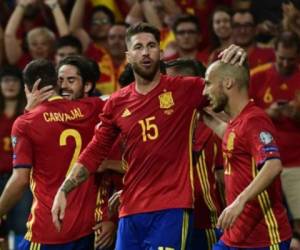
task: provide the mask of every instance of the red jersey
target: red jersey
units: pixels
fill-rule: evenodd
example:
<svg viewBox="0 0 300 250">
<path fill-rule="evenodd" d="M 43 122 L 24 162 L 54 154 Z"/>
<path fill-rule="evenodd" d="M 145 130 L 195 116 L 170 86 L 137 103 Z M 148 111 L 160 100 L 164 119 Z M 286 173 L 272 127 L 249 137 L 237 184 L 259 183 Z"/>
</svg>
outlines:
<svg viewBox="0 0 300 250">
<path fill-rule="evenodd" d="M 31 178 L 31 188 L 34 198 L 30 216 L 27 224 L 28 230 L 25 236 L 27 240 L 44 244 L 59 244 L 73 241 L 89 234 L 93 233 L 92 227 L 95 223 L 94 216 L 96 201 L 97 188 L 94 182 L 94 175 L 86 182 L 68 196 L 68 204 L 61 232 L 56 230 L 52 221 L 51 210 L 54 197 L 58 189 L 83 148 L 88 144 L 92 137 L 94 127 L 99 120 L 97 115 L 102 111 L 103 103 L 99 98 L 88 98 L 77 101 L 72 101 L 64 100 L 60 97 L 49 99 L 52 101 L 44 102 L 33 110 L 19 117 L 13 125 L 12 134 L 12 142 L 14 149 L 14 159 L 13 164 L 15 168 L 32 167 Z"/>
<path fill-rule="evenodd" d="M 199 61 L 205 65 L 207 65 L 209 56 L 208 50 L 205 50 L 197 52 L 196 56 L 197 57 L 193 58 Z M 170 61 L 175 60 L 179 58 L 180 58 L 180 57 L 179 53 L 175 53 L 175 54 L 169 56 L 165 58 L 164 57 L 164 61 Z"/>
<path fill-rule="evenodd" d="M 16 117 L 10 118 L 9 118 L 4 114 L 3 113 L 1 117 L 0 115 L 0 125 L 1 123 L 0 130 L 0 160 L 1 158 L 0 165 L 0 174 L 9 173 L 12 171 L 12 158 L 13 152 L 11 144 L 11 136 L 10 138 L 11 133 L 11 129 Z"/>
<path fill-rule="evenodd" d="M 126 63 L 127 62 L 125 62 L 118 67 L 115 66 L 111 57 L 107 51 L 103 48 L 99 46 L 98 46 L 94 43 L 90 43 L 89 47 L 88 47 L 86 52 L 86 56 L 92 59 L 98 63 L 100 70 L 101 74 L 99 79 L 96 85 L 97 90 L 99 90 L 103 95 L 107 95 L 111 94 L 116 91 L 119 87 L 118 80 L 120 75 L 123 71 L 125 67 Z"/>
<path fill-rule="evenodd" d="M 198 77 L 172 77 L 162 75 L 159 83 L 155 88 L 145 95 L 139 94 L 134 83 L 120 90 L 112 95 L 106 104 L 101 119 L 102 123 L 91 142 L 78 160 L 92 172 L 96 170 L 102 161 L 107 155 L 114 140 L 121 134 L 124 146 L 123 159 L 128 163 L 128 169 L 124 178 L 124 186 L 121 198 L 120 216 L 176 208 L 193 208 L 192 190 L 193 186 L 192 158 L 191 146 L 194 116 L 196 107 L 202 107 L 204 102 L 202 92 L 204 87 L 203 80 Z"/>
<path fill-rule="evenodd" d="M 214 174 L 215 170 L 221 167 L 223 163 L 222 152 L 220 147 L 221 143 L 211 129 L 207 128 L 201 121 L 197 127 L 195 133 L 193 149 L 194 167 L 194 184 L 195 192 L 194 227 L 198 229 L 206 229 L 215 228 L 217 223 L 218 217 L 222 209 L 221 203 L 221 199 L 216 182 Z"/>
<path fill-rule="evenodd" d="M 254 99 L 256 104 L 263 109 L 267 109 L 273 103 L 280 100 L 289 101 L 295 99 L 295 93 L 300 90 L 300 70 L 296 69 L 290 76 L 283 76 L 278 73 L 274 64 L 266 64 L 252 70 L 251 73 L 250 96 Z M 278 143 L 280 150 L 282 160 L 284 167 L 294 167 L 300 165 L 300 128 L 299 123 L 288 117 L 283 117 L 278 120 L 273 121 L 277 129 Z"/>
<path fill-rule="evenodd" d="M 278 148 L 273 138 L 275 129 L 271 121 L 263 110 L 254 105 L 253 101 L 250 101 L 240 114 L 233 120 L 229 122 L 227 129 L 224 135 L 222 147 L 225 159 L 224 165 L 225 169 L 225 190 L 227 205 L 230 205 L 236 198 L 253 180 L 257 175 L 260 169 L 267 160 L 280 157 Z M 280 242 L 291 238 L 291 230 L 285 209 L 282 204 L 282 195 L 279 175 L 267 189 L 246 204 L 243 211 L 236 220 L 231 228 L 224 231 L 222 238 L 226 245 L 233 247 L 250 248 L 274 246 Z"/>
<path fill-rule="evenodd" d="M 248 58 L 249 68 L 251 69 L 260 65 L 267 63 L 274 62 L 275 60 L 275 56 L 274 49 L 270 48 L 263 48 L 255 47 L 251 47 L 248 51 Z"/>
</svg>

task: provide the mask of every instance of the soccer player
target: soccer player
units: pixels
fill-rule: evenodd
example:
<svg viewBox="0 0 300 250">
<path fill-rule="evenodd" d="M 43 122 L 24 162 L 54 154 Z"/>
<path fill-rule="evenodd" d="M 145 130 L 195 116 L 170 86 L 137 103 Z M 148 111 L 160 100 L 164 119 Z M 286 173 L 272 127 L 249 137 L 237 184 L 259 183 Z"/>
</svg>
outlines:
<svg viewBox="0 0 300 250">
<path fill-rule="evenodd" d="M 70 195 L 70 203 L 76 202 L 76 209 L 67 209 L 65 218 L 68 223 L 62 227 L 61 233 L 57 232 L 52 224 L 51 211 L 52 201 L 56 191 L 81 151 L 91 139 L 93 133 L 93 129 L 98 122 L 98 114 L 102 111 L 103 103 L 99 98 L 90 98 L 71 103 L 56 94 L 34 109 L 19 117 L 14 124 L 12 131 L 12 141 L 14 150 L 13 173 L 0 199 L 0 215 L 5 214 L 17 201 L 25 188 L 30 184 L 34 199 L 30 216 L 28 220 L 28 230 L 24 241 L 20 244 L 18 249 L 92 249 L 94 245 L 94 237 L 92 228 L 95 223 L 94 215 L 95 209 L 97 190 L 93 177 L 75 192 Z M 54 66 L 46 60 L 35 60 L 26 66 L 24 73 L 24 79 L 30 90 L 35 82 L 40 79 L 40 87 L 51 85 L 57 90 L 57 76 Z M 87 76 L 91 73 L 89 65 L 86 65 L 85 72 Z"/>
<path fill-rule="evenodd" d="M 202 79 L 197 77 L 172 77 L 160 75 L 159 68 L 160 51 L 159 44 L 159 30 L 149 24 L 141 23 L 128 29 L 126 39 L 128 49 L 127 54 L 127 60 L 132 65 L 135 77 L 135 82 L 113 94 L 107 102 L 101 117 L 101 125 L 97 130 L 93 139 L 79 159 L 57 193 L 52 210 L 54 222 L 57 228 L 61 228 L 66 206 L 66 197 L 74 188 L 87 179 L 91 173 L 95 172 L 100 164 L 106 157 L 113 143 L 120 133 L 125 147 L 123 156 L 129 166 L 124 179 L 124 187 L 121 197 L 120 218 L 117 237 L 116 249 L 180 249 L 188 247 L 187 243 L 193 205 L 192 188 L 192 179 L 191 144 L 194 117 L 196 108 L 202 108 L 204 100 L 201 94 L 204 86 Z M 238 63 L 245 58 L 245 53 L 238 47 L 232 46 L 223 53 L 223 60 Z"/>
<path fill-rule="evenodd" d="M 264 111 L 254 105 L 253 101 L 249 100 L 248 93 L 249 71 L 245 66 L 238 67 L 218 61 L 209 66 L 206 72 L 204 94 L 208 97 L 212 110 L 216 112 L 225 111 L 231 119 L 226 127 L 225 123 L 220 123 L 207 119 L 208 123 L 223 139 L 222 147 L 225 158 L 224 162 L 225 174 L 225 190 L 227 206 L 219 217 L 217 226 L 225 231 L 222 238 L 214 247 L 215 250 L 244 248 L 251 249 L 289 249 L 291 230 L 285 210 L 282 203 L 279 175 L 282 169 L 278 147 L 274 139 L 274 126 Z"/>
</svg>

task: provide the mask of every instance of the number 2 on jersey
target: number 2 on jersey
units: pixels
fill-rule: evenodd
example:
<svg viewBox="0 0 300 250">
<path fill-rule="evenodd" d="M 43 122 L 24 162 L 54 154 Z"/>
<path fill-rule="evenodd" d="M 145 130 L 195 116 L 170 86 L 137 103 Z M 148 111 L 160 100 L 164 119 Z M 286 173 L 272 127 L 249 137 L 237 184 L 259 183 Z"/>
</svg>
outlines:
<svg viewBox="0 0 300 250">
<path fill-rule="evenodd" d="M 72 167 L 77 160 L 79 156 L 81 149 L 82 145 L 82 141 L 80 133 L 77 130 L 73 129 L 66 129 L 60 134 L 59 143 L 60 146 L 66 146 L 67 144 L 67 138 L 70 137 L 74 138 L 75 142 L 75 149 L 69 166 L 66 174 L 67 176 Z"/>
<path fill-rule="evenodd" d="M 152 116 L 139 121 L 138 122 L 141 126 L 142 130 L 142 134 L 143 142 L 145 142 L 148 140 L 153 140 L 157 139 L 159 134 L 157 125 L 153 122 L 151 122 L 155 120 L 155 116 Z"/>
</svg>

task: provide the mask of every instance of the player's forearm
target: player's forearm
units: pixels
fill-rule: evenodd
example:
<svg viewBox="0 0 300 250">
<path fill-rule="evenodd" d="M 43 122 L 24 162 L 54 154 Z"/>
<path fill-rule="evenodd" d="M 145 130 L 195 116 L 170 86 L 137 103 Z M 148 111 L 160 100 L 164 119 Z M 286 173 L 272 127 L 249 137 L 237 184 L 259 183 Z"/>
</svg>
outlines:
<svg viewBox="0 0 300 250">
<path fill-rule="evenodd" d="M 278 159 L 270 159 L 272 160 L 267 160 L 266 162 L 258 174 L 254 179 L 244 190 L 238 197 L 238 198 L 241 202 L 246 203 L 256 197 L 267 188 L 280 173 L 282 169 L 281 161 Z"/>
<path fill-rule="evenodd" d="M 63 193 L 67 194 L 70 192 L 86 180 L 87 180 L 89 176 L 89 172 L 87 168 L 83 165 L 79 163 L 75 163 L 70 173 L 67 177 L 63 183 L 60 188 L 60 191 L 65 192 Z"/>
<path fill-rule="evenodd" d="M 0 198 L 0 217 L 1 217 L 11 210 L 17 203 L 21 198 L 25 190 L 29 185 L 29 179 L 28 182 L 22 180 L 13 174 L 7 183 L 3 192 Z"/>
</svg>

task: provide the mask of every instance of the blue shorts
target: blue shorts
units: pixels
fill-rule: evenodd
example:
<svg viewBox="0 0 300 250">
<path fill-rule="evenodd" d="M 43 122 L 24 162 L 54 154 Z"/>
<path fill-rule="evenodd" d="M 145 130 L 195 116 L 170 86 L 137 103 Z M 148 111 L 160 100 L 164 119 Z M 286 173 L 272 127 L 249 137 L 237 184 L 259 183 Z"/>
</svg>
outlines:
<svg viewBox="0 0 300 250">
<path fill-rule="evenodd" d="M 180 209 L 170 209 L 153 212 L 143 213 L 122 217 L 119 221 L 119 223 L 117 235 L 116 250 L 186 250 L 190 250 L 191 231 L 193 227 L 192 223 L 193 221 L 193 215 L 192 210 Z"/>
<path fill-rule="evenodd" d="M 86 236 L 71 242 L 62 244 L 43 244 L 31 242 L 24 239 L 22 241 L 18 246 L 18 250 L 93 250 L 94 248 L 94 233 L 90 235 Z"/>
<path fill-rule="evenodd" d="M 219 240 L 213 247 L 213 250 L 289 250 L 291 240 L 287 240 L 280 243 L 279 244 L 267 247 L 249 248 L 242 248 L 230 247 L 226 245 L 225 244 L 223 241 Z"/>
<path fill-rule="evenodd" d="M 222 235 L 221 230 L 217 229 L 195 229 L 194 227 L 192 235 L 191 249 L 194 250 L 211 250 L 214 244 L 217 243 L 221 236 Z"/>
</svg>

